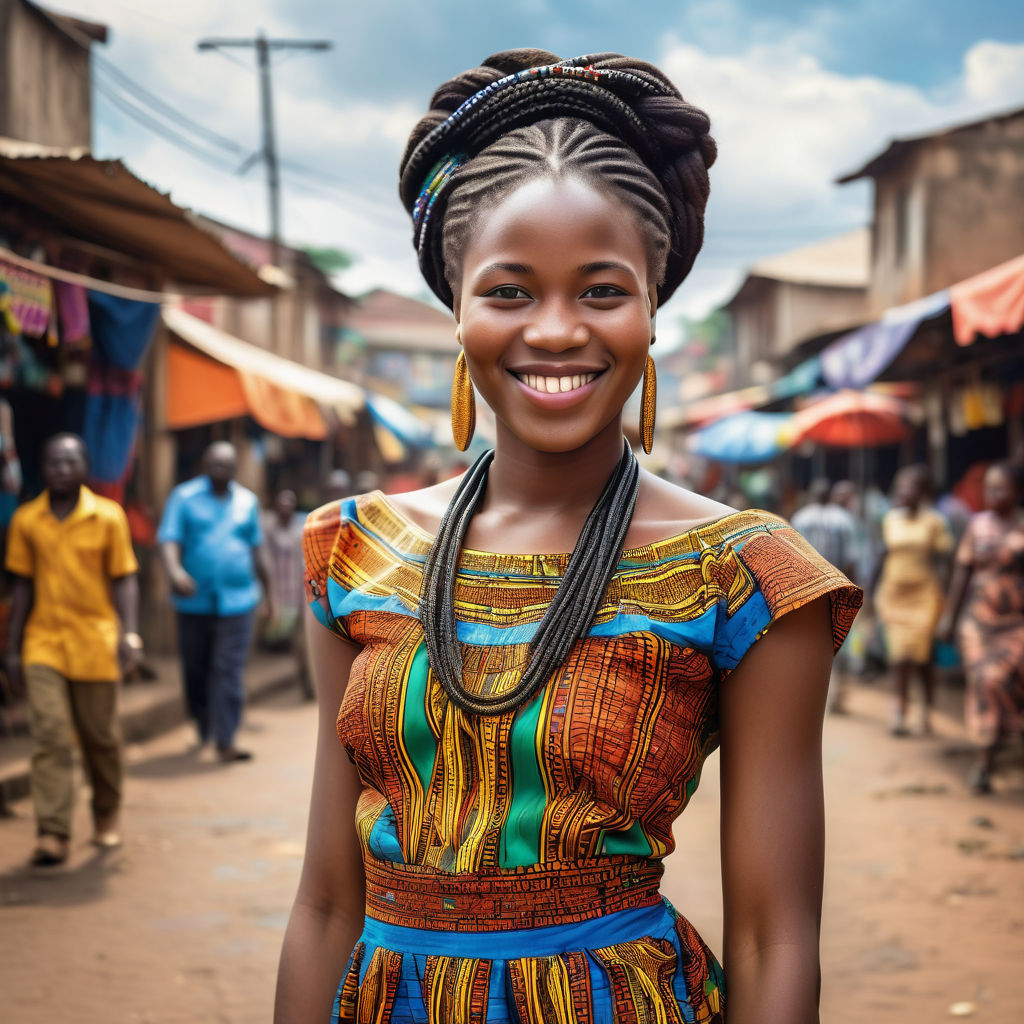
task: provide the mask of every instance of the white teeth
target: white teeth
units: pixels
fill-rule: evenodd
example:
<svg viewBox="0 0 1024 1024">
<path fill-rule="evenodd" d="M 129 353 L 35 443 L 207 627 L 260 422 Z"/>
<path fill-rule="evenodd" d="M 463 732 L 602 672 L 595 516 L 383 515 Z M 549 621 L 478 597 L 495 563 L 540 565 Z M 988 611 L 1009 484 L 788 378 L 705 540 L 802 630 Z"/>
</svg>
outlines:
<svg viewBox="0 0 1024 1024">
<path fill-rule="evenodd" d="M 599 374 L 591 372 L 586 374 L 562 376 L 558 377 L 529 374 L 517 374 L 520 380 L 533 390 L 543 393 L 555 394 L 568 392 L 576 390 L 588 384 L 596 378 Z"/>
</svg>

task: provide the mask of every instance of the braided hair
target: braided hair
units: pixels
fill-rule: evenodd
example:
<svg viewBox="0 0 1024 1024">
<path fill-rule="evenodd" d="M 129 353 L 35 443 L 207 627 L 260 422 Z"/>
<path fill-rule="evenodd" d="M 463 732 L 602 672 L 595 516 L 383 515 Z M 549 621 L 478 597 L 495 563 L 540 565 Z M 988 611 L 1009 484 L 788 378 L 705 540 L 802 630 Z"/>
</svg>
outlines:
<svg viewBox="0 0 1024 1024">
<path fill-rule="evenodd" d="M 415 244 L 423 277 L 447 306 L 453 307 L 463 252 L 478 213 L 536 177 L 575 176 L 612 191 L 634 212 L 647 243 L 651 273 L 657 281 L 659 304 L 667 300 L 690 270 L 703 241 L 703 216 L 709 192 L 708 170 L 717 155 L 707 114 L 686 102 L 665 75 L 651 64 L 609 52 L 564 60 L 544 50 L 519 49 L 499 53 L 443 84 L 433 95 L 430 111 L 415 125 L 400 165 L 400 194 L 413 219 Z"/>
</svg>

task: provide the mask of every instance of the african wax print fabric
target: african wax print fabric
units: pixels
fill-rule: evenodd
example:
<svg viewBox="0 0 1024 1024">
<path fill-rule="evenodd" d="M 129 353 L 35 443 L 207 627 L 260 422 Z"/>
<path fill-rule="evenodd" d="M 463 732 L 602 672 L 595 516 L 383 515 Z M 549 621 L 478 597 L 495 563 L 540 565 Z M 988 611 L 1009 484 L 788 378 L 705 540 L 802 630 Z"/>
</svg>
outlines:
<svg viewBox="0 0 1024 1024">
<path fill-rule="evenodd" d="M 520 709 L 489 717 L 473 716 L 450 704 L 429 666 L 417 603 L 430 536 L 376 492 L 312 512 L 304 536 L 308 598 L 318 619 L 339 636 L 360 646 L 338 716 L 338 731 L 363 785 L 355 816 L 366 868 L 367 924 L 339 987 L 335 1021 L 562 1022 L 721 1022 L 723 971 L 692 926 L 658 896 L 661 859 L 673 849 L 672 824 L 696 789 L 704 760 L 718 743 L 718 687 L 775 619 L 823 595 L 830 595 L 835 647 L 844 640 L 860 602 L 860 592 L 782 519 L 759 511 L 736 513 L 666 540 L 624 551 L 592 626 L 544 688 Z M 501 693 L 519 679 L 531 639 L 568 563 L 568 554 L 500 554 L 463 549 L 455 591 L 457 630 L 464 652 L 464 685 L 481 694 Z"/>
<path fill-rule="evenodd" d="M 957 562 L 972 568 L 969 595 L 958 634 L 967 678 L 967 725 L 974 738 L 987 745 L 1015 730 L 1024 728 L 1024 515 L 1006 523 L 993 513 L 986 511 L 973 516 L 957 550 Z"/>
</svg>

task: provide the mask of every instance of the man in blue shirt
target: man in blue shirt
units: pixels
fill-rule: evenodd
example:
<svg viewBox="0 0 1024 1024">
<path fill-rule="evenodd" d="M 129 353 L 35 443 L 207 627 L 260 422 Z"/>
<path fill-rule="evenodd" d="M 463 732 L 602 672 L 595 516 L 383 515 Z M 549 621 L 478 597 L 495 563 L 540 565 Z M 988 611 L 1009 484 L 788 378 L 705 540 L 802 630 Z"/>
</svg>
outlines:
<svg viewBox="0 0 1024 1024">
<path fill-rule="evenodd" d="M 213 738 L 221 761 L 249 760 L 251 754 L 234 746 L 244 703 L 243 673 L 252 632 L 254 613 L 260 601 L 262 584 L 266 610 L 272 614 L 274 597 L 262 545 L 258 497 L 234 481 L 238 458 L 232 444 L 217 441 L 206 450 L 203 462 L 204 473 L 174 488 L 168 500 L 158 533 L 161 554 L 169 579 L 178 616 L 178 631 L 187 706 L 197 728 L 201 746 Z"/>
</svg>

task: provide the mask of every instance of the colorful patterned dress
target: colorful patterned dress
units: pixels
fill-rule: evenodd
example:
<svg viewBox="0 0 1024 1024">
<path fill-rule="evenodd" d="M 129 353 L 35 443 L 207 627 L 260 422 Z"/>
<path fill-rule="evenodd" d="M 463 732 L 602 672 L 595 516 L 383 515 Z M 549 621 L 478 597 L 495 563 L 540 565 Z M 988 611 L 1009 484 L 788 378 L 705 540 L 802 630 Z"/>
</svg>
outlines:
<svg viewBox="0 0 1024 1024">
<path fill-rule="evenodd" d="M 959 633 L 960 644 L 967 678 L 967 721 L 970 732 L 982 744 L 989 745 L 999 737 L 1024 727 L 1024 515 L 1007 524 L 989 510 L 973 516 L 957 551 L 957 562 L 972 568 L 969 594 Z"/>
<path fill-rule="evenodd" d="M 451 704 L 430 673 L 417 602 L 430 537 L 376 492 L 314 511 L 305 527 L 306 580 L 314 613 L 332 631 L 360 646 L 338 717 L 338 731 L 364 787 L 355 813 L 366 873 L 366 922 L 334 1000 L 334 1021 L 554 1024 L 721 1022 L 723 970 L 695 931 L 658 893 L 663 858 L 673 849 L 672 824 L 696 788 L 704 759 L 718 745 L 718 686 L 774 619 L 825 594 L 830 595 L 835 645 L 842 643 L 860 603 L 860 592 L 782 520 L 763 512 L 739 512 L 664 541 L 624 551 L 592 627 L 547 685 L 521 709 L 490 718 L 466 714 Z M 569 556 L 498 554 L 464 549 L 454 596 L 467 685 L 490 695 L 518 680 L 527 646 L 565 569 Z"/>
</svg>

